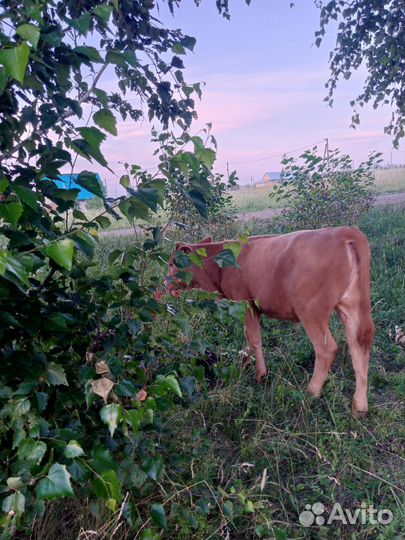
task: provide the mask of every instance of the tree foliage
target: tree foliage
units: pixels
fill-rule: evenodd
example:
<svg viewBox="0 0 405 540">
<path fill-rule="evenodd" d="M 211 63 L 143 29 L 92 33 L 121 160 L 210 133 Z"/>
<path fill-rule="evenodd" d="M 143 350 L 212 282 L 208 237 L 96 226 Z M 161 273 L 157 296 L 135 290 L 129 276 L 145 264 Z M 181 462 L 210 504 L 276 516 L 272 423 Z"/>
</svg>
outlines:
<svg viewBox="0 0 405 540">
<path fill-rule="evenodd" d="M 161 442 L 162 415 L 185 402 L 198 385 L 204 386 L 204 375 L 194 359 L 206 349 L 201 340 L 179 340 L 179 333 L 188 331 L 184 319 L 155 298 L 169 253 L 163 243 L 165 230 L 155 216 L 165 208 L 170 190 L 181 176 L 181 191 L 187 203 L 205 217 L 211 189 L 215 151 L 212 141 L 191 136 L 188 129 L 194 117 L 194 96 L 200 96 L 200 86 L 184 82 L 182 56 L 194 47 L 195 40 L 178 30 L 167 30 L 158 23 L 154 2 L 147 0 L 56 2 L 30 0 L 3 2 L 0 25 L 0 167 L 0 342 L 2 361 L 0 380 L 0 478 L 2 539 L 11 538 L 17 529 L 29 529 L 34 518 L 45 511 L 45 502 L 64 497 L 95 500 L 94 508 L 115 510 L 125 500 L 125 519 L 135 529 L 145 526 L 145 535 L 154 538 L 152 527 L 167 527 L 163 505 L 150 499 L 179 451 L 170 443 Z M 126 194 L 113 200 L 107 197 L 90 167 L 94 161 L 107 168 L 108 160 L 101 147 L 107 136 L 116 136 L 118 118 L 140 120 L 144 115 L 159 122 L 163 129 L 159 137 L 160 165 L 154 175 L 134 164 L 120 180 Z M 113 250 L 106 259 L 100 255 L 98 233 L 122 214 L 133 224 L 137 237 L 133 244 Z M 57 187 L 54 181 L 63 167 L 78 175 L 76 183 L 103 200 L 103 209 L 91 220 L 76 205 L 79 189 Z M 89 160 L 88 170 L 76 171 L 76 156 Z M 102 83 L 105 73 L 116 79 L 107 92 Z M 189 462 L 193 457 L 186 451 L 181 459 Z M 226 3 L 219 2 L 220 11 L 226 14 Z M 172 10 L 180 2 L 167 1 Z M 176 121 L 176 133 L 167 129 Z M 216 312 L 216 304 L 208 302 L 208 307 Z"/>
<path fill-rule="evenodd" d="M 351 103 L 355 109 L 352 119 L 353 126 L 359 123 L 359 114 L 356 106 L 362 107 L 369 102 L 376 108 L 381 105 L 393 105 L 392 118 L 385 131 L 393 136 L 394 145 L 398 147 L 400 139 L 404 137 L 405 123 L 405 84 L 404 80 L 405 66 L 405 6 L 403 0 L 356 0 L 349 2 L 341 0 L 331 0 L 326 3 L 316 0 L 316 4 L 321 8 L 320 17 L 320 28 L 316 33 L 316 45 L 319 46 L 328 26 L 332 20 L 337 21 L 338 25 L 336 44 L 330 55 L 331 76 L 327 83 L 329 92 L 326 100 L 332 105 L 335 90 L 340 79 L 349 79 L 352 73 L 365 63 L 367 74 L 363 90 Z"/>
</svg>

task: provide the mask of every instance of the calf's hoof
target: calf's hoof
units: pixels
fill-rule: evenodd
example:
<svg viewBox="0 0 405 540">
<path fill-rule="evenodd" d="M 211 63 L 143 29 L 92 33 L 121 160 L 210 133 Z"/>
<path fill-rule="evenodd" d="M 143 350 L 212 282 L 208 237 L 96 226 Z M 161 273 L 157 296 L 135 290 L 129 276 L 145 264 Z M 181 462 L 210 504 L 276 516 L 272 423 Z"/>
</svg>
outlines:
<svg viewBox="0 0 405 540">
<path fill-rule="evenodd" d="M 354 418 L 358 420 L 365 419 L 368 415 L 368 410 L 360 410 L 355 407 L 355 405 L 353 405 L 352 408 L 352 414 Z"/>
<path fill-rule="evenodd" d="M 265 369 L 263 370 L 257 370 L 256 373 L 256 380 L 259 385 L 262 381 L 263 382 L 266 377 L 267 373 L 267 370 Z"/>
<path fill-rule="evenodd" d="M 320 398 L 321 392 L 321 390 L 310 383 L 307 388 L 307 393 L 316 398 Z"/>
</svg>

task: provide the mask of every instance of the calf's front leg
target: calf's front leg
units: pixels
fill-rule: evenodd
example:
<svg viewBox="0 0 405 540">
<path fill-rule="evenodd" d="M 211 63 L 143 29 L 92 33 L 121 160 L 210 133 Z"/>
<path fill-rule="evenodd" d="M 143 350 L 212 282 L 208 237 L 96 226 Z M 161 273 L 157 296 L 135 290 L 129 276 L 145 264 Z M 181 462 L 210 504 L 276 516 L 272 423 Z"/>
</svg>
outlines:
<svg viewBox="0 0 405 540">
<path fill-rule="evenodd" d="M 249 346 L 248 353 L 248 358 L 254 353 L 256 360 L 256 380 L 260 383 L 262 379 L 266 376 L 267 372 L 265 364 L 262 346 L 260 323 L 260 314 L 254 308 L 246 310 L 245 323 L 245 335 Z"/>
</svg>

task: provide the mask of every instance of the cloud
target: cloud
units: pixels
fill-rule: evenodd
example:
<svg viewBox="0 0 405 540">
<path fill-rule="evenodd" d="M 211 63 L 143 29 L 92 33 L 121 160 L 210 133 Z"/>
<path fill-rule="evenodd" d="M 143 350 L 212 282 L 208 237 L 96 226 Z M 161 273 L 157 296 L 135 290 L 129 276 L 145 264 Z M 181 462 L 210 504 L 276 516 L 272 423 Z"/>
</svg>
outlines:
<svg viewBox="0 0 405 540">
<path fill-rule="evenodd" d="M 220 77 L 216 75 L 210 78 L 204 91 L 202 101 L 198 102 L 196 106 L 200 122 L 213 122 L 213 126 L 216 133 L 254 126 L 273 125 L 284 120 L 303 107 L 321 102 L 323 95 L 319 85 L 313 83 L 322 77 L 319 72 L 280 72 L 271 74 L 257 73 L 253 75 L 235 74 L 226 74 Z"/>
</svg>

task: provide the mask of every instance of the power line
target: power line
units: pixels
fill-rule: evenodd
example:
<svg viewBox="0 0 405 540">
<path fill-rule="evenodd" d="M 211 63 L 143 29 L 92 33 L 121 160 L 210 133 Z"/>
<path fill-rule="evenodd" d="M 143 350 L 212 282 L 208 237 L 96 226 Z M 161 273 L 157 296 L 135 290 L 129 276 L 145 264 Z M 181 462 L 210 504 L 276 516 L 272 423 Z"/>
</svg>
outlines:
<svg viewBox="0 0 405 540">
<path fill-rule="evenodd" d="M 324 138 L 320 140 L 315 142 L 295 149 L 284 152 L 280 154 L 275 154 L 267 156 L 262 158 L 251 160 L 240 162 L 236 162 L 231 165 L 236 165 L 245 164 L 263 161 L 269 159 L 277 157 L 282 157 L 289 154 L 294 153 L 298 151 L 307 149 L 308 147 L 313 146 L 322 142 L 324 142 Z"/>
</svg>

